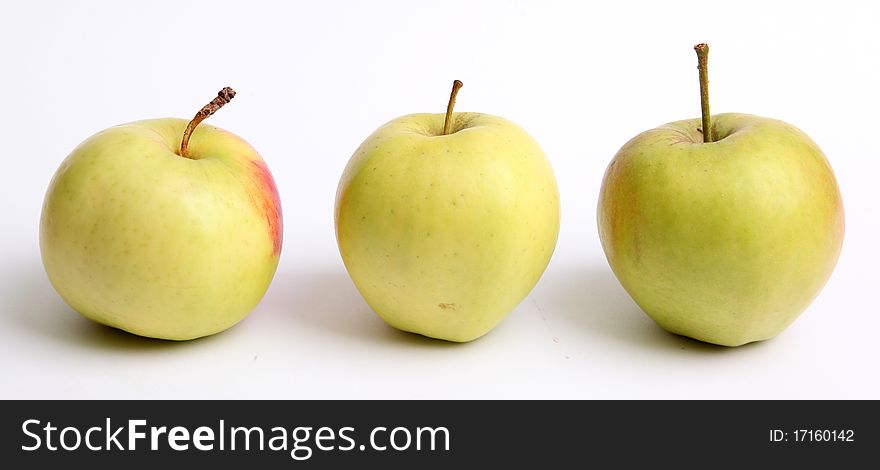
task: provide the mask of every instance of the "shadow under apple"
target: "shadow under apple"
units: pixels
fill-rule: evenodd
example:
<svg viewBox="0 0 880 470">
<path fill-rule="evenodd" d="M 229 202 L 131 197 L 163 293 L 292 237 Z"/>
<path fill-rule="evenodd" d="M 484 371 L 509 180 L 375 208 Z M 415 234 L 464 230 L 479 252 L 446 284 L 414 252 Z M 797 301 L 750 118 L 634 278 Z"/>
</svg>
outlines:
<svg viewBox="0 0 880 470">
<path fill-rule="evenodd" d="M 581 331 L 587 335 L 597 335 L 652 350 L 687 350 L 708 353 L 723 353 L 735 349 L 707 343 L 667 332 L 645 314 L 622 287 L 608 266 L 595 263 L 567 267 L 548 271 L 536 298 L 539 307 L 565 327 Z"/>
<path fill-rule="evenodd" d="M 179 348 L 209 340 L 211 337 L 182 342 L 143 337 L 97 323 L 82 316 L 67 305 L 52 287 L 43 269 L 39 259 L 19 261 L 14 269 L 18 273 L 15 284 L 4 298 L 3 310 L 7 316 L 8 322 L 28 333 L 44 336 L 52 340 L 87 348 L 115 350 L 142 351 L 162 349 Z"/>
<path fill-rule="evenodd" d="M 358 291 L 340 261 L 338 266 L 313 266 L 299 270 L 279 270 L 268 293 L 262 304 L 267 309 L 278 312 L 285 312 L 293 328 L 314 328 L 346 338 L 373 343 L 377 342 L 417 347 L 461 347 L 465 345 L 426 337 L 421 335 L 400 331 L 386 324 L 368 305 Z"/>
</svg>

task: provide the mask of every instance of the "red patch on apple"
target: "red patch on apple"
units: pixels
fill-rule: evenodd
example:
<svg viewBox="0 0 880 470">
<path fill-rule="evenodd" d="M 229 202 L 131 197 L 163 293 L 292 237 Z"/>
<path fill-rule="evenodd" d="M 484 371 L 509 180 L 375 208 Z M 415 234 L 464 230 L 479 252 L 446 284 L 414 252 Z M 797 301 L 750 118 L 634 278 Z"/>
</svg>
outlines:
<svg viewBox="0 0 880 470">
<path fill-rule="evenodd" d="M 280 254 L 282 245 L 283 225 L 281 206 L 277 188 L 271 173 L 265 163 L 260 160 L 250 162 L 254 165 L 254 173 L 261 189 L 260 193 L 261 197 L 258 203 L 260 209 L 264 214 L 273 244 L 273 254 L 276 255 Z"/>
</svg>

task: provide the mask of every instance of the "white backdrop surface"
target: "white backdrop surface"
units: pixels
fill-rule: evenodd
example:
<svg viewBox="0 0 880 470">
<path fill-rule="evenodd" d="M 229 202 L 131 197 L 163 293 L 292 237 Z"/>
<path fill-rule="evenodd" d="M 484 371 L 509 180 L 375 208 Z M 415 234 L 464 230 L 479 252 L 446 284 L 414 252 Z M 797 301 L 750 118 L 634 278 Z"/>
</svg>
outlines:
<svg viewBox="0 0 880 470">
<path fill-rule="evenodd" d="M 877 109 L 880 78 L 880 8 L 874 2 L 707 2 L 384 2 L 60 2 L 8 2 L 1 17 L 0 135 L 5 146 L 0 194 L 0 346 L 1 398 L 880 398 L 878 289 L 878 182 Z M 819 298 L 790 328 L 773 340 L 733 349 L 712 346 L 665 333 L 637 308 L 611 273 L 599 244 L 594 214 L 603 169 L 620 146 L 638 132 L 700 113 L 693 43 L 709 42 L 713 112 L 745 112 L 783 119 L 803 129 L 823 148 L 836 172 L 847 210 L 847 233 L 838 267 Z M 168 116 L 188 118 L 224 85 L 235 87 L 239 96 L 209 121 L 244 137 L 264 156 L 279 186 L 285 218 L 284 249 L 276 277 L 260 306 L 244 321 L 221 335 L 184 343 L 147 340 L 91 323 L 68 308 L 50 286 L 39 259 L 38 224 L 44 191 L 60 162 L 79 142 L 105 127 L 133 120 Z M 375 128 L 394 117 L 414 112 L 443 112 L 452 78 L 464 81 L 456 109 L 503 115 L 527 129 L 543 146 L 557 173 L 562 199 L 562 227 L 555 256 L 533 293 L 493 332 L 470 344 L 450 344 L 392 330 L 370 311 L 347 276 L 334 242 L 333 207 L 337 181 L 351 153 Z"/>
</svg>

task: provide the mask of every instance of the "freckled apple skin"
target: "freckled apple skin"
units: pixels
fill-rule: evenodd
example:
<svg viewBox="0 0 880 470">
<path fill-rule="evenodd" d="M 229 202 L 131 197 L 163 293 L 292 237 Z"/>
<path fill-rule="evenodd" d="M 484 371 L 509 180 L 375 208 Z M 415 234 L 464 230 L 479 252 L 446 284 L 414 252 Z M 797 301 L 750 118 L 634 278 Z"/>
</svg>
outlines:
<svg viewBox="0 0 880 470">
<path fill-rule="evenodd" d="M 456 342 L 472 341 L 490 331 L 530 292 L 544 271 L 555 248 L 559 227 L 559 194 L 551 165 L 537 143 L 522 129 L 503 118 L 477 113 L 454 113 L 453 133 L 441 136 L 445 114 L 414 114 L 395 119 L 375 131 L 356 151 L 345 169 L 338 188 L 335 215 L 338 246 L 346 267 L 360 293 L 379 316 L 398 329 Z"/>
<path fill-rule="evenodd" d="M 598 208 L 599 235 L 609 264 L 625 289 L 648 315 L 670 332 L 721 345 L 732 346 L 773 338 L 795 320 L 817 296 L 836 266 L 844 235 L 844 207 L 832 168 L 819 147 L 802 131 L 781 121 L 743 114 L 722 114 L 711 117 L 718 141 L 703 144 L 699 119 L 674 122 L 642 133 L 623 146 L 610 163 L 603 180 Z"/>
<path fill-rule="evenodd" d="M 51 182 L 44 201 L 40 227 L 40 245 L 44 267 L 54 288 L 73 309 L 92 320 L 142 336 L 183 341 L 220 332 L 239 322 L 257 305 L 272 279 L 279 259 L 282 236 L 282 216 L 277 191 L 270 172 L 257 152 L 241 138 L 205 123 L 198 125 L 189 142 L 190 159 L 176 155 L 187 121 L 180 119 L 157 119 L 124 124 L 100 132 L 83 142 L 64 160 Z"/>
</svg>

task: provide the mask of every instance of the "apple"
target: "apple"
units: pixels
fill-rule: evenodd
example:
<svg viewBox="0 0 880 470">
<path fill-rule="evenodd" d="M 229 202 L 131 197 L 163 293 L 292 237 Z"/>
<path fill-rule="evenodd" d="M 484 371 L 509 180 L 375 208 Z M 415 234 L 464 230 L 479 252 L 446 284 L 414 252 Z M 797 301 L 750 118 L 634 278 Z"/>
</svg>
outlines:
<svg viewBox="0 0 880 470">
<path fill-rule="evenodd" d="M 278 263 L 282 241 L 282 214 L 276 186 L 267 165 L 250 145 L 236 135 L 201 122 L 234 96 L 234 90 L 225 88 L 190 121 L 169 118 L 132 122 L 101 131 L 80 144 L 62 163 L 47 189 L 40 224 L 40 246 L 43 263 L 52 285 L 68 305 L 86 318 L 142 336 L 183 341 L 220 332 L 239 322 L 257 305 L 272 279 Z"/>
<path fill-rule="evenodd" d="M 462 82 L 455 81 L 446 114 L 412 114 L 395 119 L 380 127 L 359 146 L 345 168 L 338 187 L 335 209 L 335 224 L 339 252 L 356 287 L 373 310 L 389 324 L 401 330 L 455 342 L 471 341 L 489 332 L 530 292 L 544 271 L 555 248 L 559 226 L 559 197 L 554 173 L 542 149 L 522 128 L 503 118 L 486 114 L 453 112 L 454 100 Z"/>
<path fill-rule="evenodd" d="M 626 143 L 612 159 L 603 178 L 598 206 L 598 225 L 601 242 L 610 266 L 626 291 L 650 317 L 669 332 L 720 345 L 734 346 L 775 337 L 796 319 L 819 293 L 834 269 L 844 237 L 844 211 L 841 196 L 830 164 L 818 146 L 804 133 L 786 122 L 745 114 L 709 114 L 706 44 L 697 45 L 701 83 L 702 118 L 673 122 L 642 133 Z"/>
</svg>

